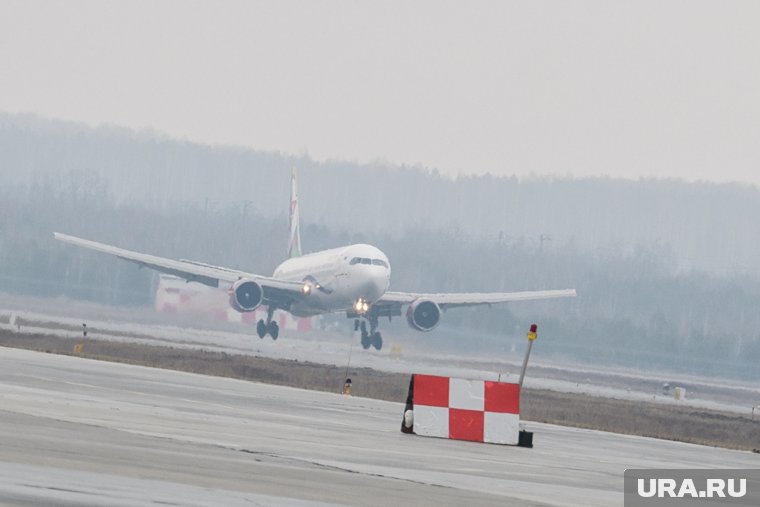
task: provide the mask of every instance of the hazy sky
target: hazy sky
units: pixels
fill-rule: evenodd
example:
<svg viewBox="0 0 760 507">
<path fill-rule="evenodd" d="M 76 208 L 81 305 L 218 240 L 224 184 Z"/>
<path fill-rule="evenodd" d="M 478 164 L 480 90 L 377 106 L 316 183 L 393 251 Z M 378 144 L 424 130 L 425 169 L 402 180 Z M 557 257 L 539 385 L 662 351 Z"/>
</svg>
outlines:
<svg viewBox="0 0 760 507">
<path fill-rule="evenodd" d="M 435 167 L 448 174 L 475 172 L 566 175 L 659 176 L 715 180 L 760 181 L 760 1 L 605 1 L 446 2 L 436 1 L 166 2 L 40 2 L 0 0 L 0 112 L 34 112 L 47 117 L 150 128 L 193 140 L 309 154 L 316 159 L 381 160 Z"/>
</svg>

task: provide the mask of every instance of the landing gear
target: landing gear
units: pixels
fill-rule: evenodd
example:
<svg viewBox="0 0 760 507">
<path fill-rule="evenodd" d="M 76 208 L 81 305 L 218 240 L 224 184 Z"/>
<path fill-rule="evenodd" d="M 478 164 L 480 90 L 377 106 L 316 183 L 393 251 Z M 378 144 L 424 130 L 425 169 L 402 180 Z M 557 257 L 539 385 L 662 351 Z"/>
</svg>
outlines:
<svg viewBox="0 0 760 507">
<path fill-rule="evenodd" d="M 370 348 L 370 346 L 374 347 L 377 350 L 381 350 L 383 342 L 382 337 L 379 331 L 377 331 L 378 321 L 376 316 L 369 316 L 370 329 L 368 333 L 366 323 L 367 322 L 363 321 L 357 325 L 358 319 L 355 322 L 355 331 L 357 327 L 361 329 L 361 345 L 365 350 Z"/>
<path fill-rule="evenodd" d="M 381 333 L 377 331 L 372 333 L 363 332 L 361 336 L 361 344 L 364 349 L 368 349 L 372 346 L 377 350 L 381 350 L 383 343 Z"/>
<path fill-rule="evenodd" d="M 371 335 L 372 341 L 372 345 L 376 350 L 380 350 L 382 348 L 383 342 L 381 334 L 379 331 L 377 331 Z"/>
<path fill-rule="evenodd" d="M 260 338 L 264 338 L 268 334 L 272 337 L 273 341 L 277 339 L 279 335 L 279 327 L 277 323 L 272 320 L 275 307 L 269 307 L 267 313 L 267 317 L 266 321 L 261 318 L 257 323 L 257 333 Z"/>
<path fill-rule="evenodd" d="M 267 328 L 268 332 L 272 338 L 273 340 L 277 340 L 279 333 L 279 327 L 277 323 L 273 321 L 268 324 Z"/>
<path fill-rule="evenodd" d="M 260 319 L 257 324 L 257 333 L 259 337 L 259 338 L 263 339 L 264 337 L 267 333 L 267 326 L 264 320 Z"/>
</svg>

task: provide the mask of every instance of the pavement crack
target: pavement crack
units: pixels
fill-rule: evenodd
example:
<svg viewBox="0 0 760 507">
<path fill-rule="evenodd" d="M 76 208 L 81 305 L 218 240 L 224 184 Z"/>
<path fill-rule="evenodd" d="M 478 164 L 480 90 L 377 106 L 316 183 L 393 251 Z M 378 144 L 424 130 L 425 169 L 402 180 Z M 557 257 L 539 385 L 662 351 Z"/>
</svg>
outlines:
<svg viewBox="0 0 760 507">
<path fill-rule="evenodd" d="M 19 484 L 25 487 L 37 489 L 48 490 L 69 493 L 73 493 L 85 495 L 96 496 L 100 496 L 96 493 L 88 492 L 89 491 L 49 486 L 43 486 L 35 484 L 21 483 Z"/>
<path fill-rule="evenodd" d="M 275 459 L 294 462 L 312 466 L 323 469 L 332 471 L 355 474 L 364 476 L 405 482 L 411 484 L 443 488 L 448 489 L 456 489 L 451 486 L 406 478 L 378 473 L 366 472 L 344 467 L 324 463 L 317 461 L 289 456 L 285 456 L 269 452 L 251 450 L 242 448 L 234 449 L 225 447 L 226 449 L 235 450 L 243 453 Z M 260 458 L 255 461 L 261 462 Z"/>
</svg>

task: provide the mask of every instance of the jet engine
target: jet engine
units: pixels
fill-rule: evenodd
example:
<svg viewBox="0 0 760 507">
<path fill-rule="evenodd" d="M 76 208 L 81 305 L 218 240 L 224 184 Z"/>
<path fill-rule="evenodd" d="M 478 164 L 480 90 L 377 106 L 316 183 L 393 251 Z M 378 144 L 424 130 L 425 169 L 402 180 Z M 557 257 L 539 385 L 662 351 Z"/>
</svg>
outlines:
<svg viewBox="0 0 760 507">
<path fill-rule="evenodd" d="M 249 312 L 253 311 L 260 306 L 263 300 L 263 289 L 258 283 L 252 280 L 241 279 L 235 282 L 230 289 L 229 293 L 230 299 L 230 305 L 239 312 Z"/>
<path fill-rule="evenodd" d="M 441 315 L 440 307 L 433 301 L 422 299 L 417 299 L 411 303 L 407 311 L 407 320 L 410 327 L 419 331 L 427 332 L 435 328 L 439 323 Z"/>
</svg>

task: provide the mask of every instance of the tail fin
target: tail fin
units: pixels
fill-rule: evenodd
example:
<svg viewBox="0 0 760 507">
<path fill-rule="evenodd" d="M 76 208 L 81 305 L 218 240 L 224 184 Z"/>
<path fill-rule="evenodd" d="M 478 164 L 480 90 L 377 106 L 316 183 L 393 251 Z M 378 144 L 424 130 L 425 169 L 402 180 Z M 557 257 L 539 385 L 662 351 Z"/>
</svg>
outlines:
<svg viewBox="0 0 760 507">
<path fill-rule="evenodd" d="M 288 257 L 291 258 L 301 256 L 300 228 L 299 221 L 299 214 L 297 190 L 296 179 L 296 172 L 294 167 L 291 173 L 290 215 L 289 218 L 289 223 L 290 233 L 289 238 Z"/>
</svg>

